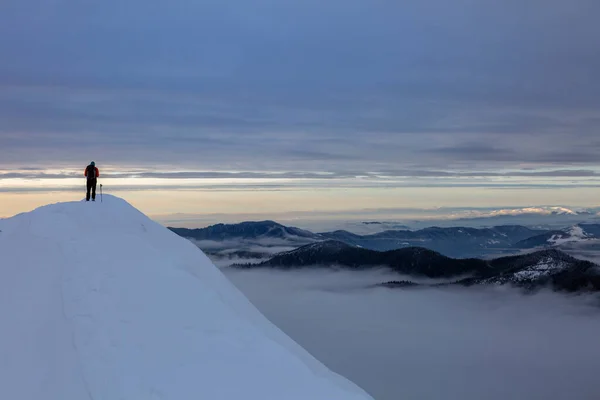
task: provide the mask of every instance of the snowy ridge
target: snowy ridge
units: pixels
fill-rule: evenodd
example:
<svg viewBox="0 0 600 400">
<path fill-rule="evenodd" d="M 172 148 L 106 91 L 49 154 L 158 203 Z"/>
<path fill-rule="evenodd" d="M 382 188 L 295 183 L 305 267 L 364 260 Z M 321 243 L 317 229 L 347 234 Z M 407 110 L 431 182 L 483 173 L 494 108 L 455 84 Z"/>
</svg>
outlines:
<svg viewBox="0 0 600 400">
<path fill-rule="evenodd" d="M 550 275 L 561 271 L 569 267 L 564 263 L 558 262 L 554 260 L 550 257 L 548 257 L 541 261 L 537 264 L 517 272 L 513 274 L 515 281 L 528 281 L 538 279 L 543 276 Z"/>
<path fill-rule="evenodd" d="M 517 286 L 532 288 L 537 287 L 552 287 L 558 290 L 576 291 L 581 290 L 600 290 L 600 283 L 596 270 L 598 266 L 590 262 L 577 259 L 565 253 L 555 249 L 549 249 L 519 256 L 510 256 L 492 260 L 492 265 L 500 272 L 493 276 L 471 280 L 466 280 L 466 284 L 513 284 Z"/>
<path fill-rule="evenodd" d="M 570 242 L 577 242 L 583 240 L 588 239 L 588 235 L 584 231 L 582 227 L 578 225 L 575 225 L 565 231 L 565 234 L 559 234 L 553 235 L 548 239 L 548 243 L 552 245 L 558 245 Z"/>
<path fill-rule="evenodd" d="M 549 207 L 529 207 L 518 209 L 507 209 L 499 210 L 492 212 L 492 216 L 503 215 L 515 215 L 530 214 L 553 215 L 573 215 L 590 214 L 589 210 L 582 208 L 570 208 L 559 206 L 551 206 Z"/>
<path fill-rule="evenodd" d="M 222 274 L 196 246 L 149 219 L 122 199 L 105 195 L 103 203 L 70 202 L 50 205 L 0 221 L 0 317 L 2 324 L 0 335 L 0 399 L 38 400 L 125 399 L 130 400 L 185 399 L 290 399 L 357 400 L 371 398 L 354 384 L 329 370 L 267 320 Z"/>
<path fill-rule="evenodd" d="M 467 211 L 461 214 L 457 214 L 456 216 L 461 216 L 464 218 L 480 218 L 504 216 L 515 216 L 531 214 L 534 215 L 580 215 L 582 214 L 587 215 L 592 213 L 587 209 L 576 209 L 559 206 L 546 206 L 542 207 L 530 207 L 507 209 L 488 210 L 484 211 L 477 210 Z"/>
</svg>

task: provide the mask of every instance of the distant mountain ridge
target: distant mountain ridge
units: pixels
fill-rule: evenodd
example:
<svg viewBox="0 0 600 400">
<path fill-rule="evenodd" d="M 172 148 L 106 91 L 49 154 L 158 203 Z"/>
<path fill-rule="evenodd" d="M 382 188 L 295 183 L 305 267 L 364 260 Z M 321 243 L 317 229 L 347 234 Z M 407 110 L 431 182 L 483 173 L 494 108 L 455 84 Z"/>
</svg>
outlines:
<svg viewBox="0 0 600 400">
<path fill-rule="evenodd" d="M 357 270 L 386 267 L 400 274 L 415 277 L 440 278 L 454 278 L 467 275 L 471 276 L 452 283 L 465 286 L 482 285 L 501 285 L 508 284 L 532 289 L 550 286 L 556 290 L 577 291 L 581 290 L 600 291 L 600 267 L 594 263 L 577 259 L 556 249 L 551 249 L 515 256 L 497 258 L 492 260 L 470 259 L 453 259 L 427 249 L 414 247 L 381 252 L 361 248 L 338 241 L 328 241 L 310 244 L 295 250 L 279 254 L 267 261 L 261 263 L 235 265 L 236 268 L 268 268 L 289 269 L 335 267 Z M 396 282 L 389 282 L 384 285 L 391 287 L 397 286 L 408 287 L 416 285 L 407 280 Z"/>
<path fill-rule="evenodd" d="M 229 240 L 238 240 L 259 242 L 268 239 L 285 242 L 287 246 L 296 247 L 310 243 L 329 240 L 340 241 L 350 245 L 377 251 L 386 251 L 412 247 L 422 247 L 438 252 L 448 257 L 463 258 L 480 258 L 494 254 L 498 255 L 513 254 L 524 249 L 533 249 L 539 247 L 551 247 L 570 242 L 596 238 L 600 238 L 600 224 L 579 224 L 560 230 L 534 229 L 519 225 L 504 225 L 485 228 L 453 227 L 431 227 L 418 230 L 388 230 L 374 234 L 362 235 L 343 230 L 315 233 L 299 228 L 286 226 L 273 221 L 252 221 L 235 224 L 219 224 L 200 229 L 168 228 L 181 236 L 200 241 L 204 240 L 219 242 L 225 242 Z"/>
<path fill-rule="evenodd" d="M 481 256 L 491 250 L 514 249 L 514 244 L 525 239 L 544 233 L 545 231 L 532 229 L 517 225 L 506 225 L 488 228 L 452 227 L 448 228 L 438 227 L 431 227 L 415 231 L 405 230 L 391 230 L 369 235 L 358 235 L 345 231 L 326 232 L 319 234 L 328 239 L 339 240 L 355 245 L 374 250 L 383 251 L 412 246 L 425 247 L 442 253 L 447 256 L 460 257 L 468 257 Z"/>
<path fill-rule="evenodd" d="M 571 242 L 577 242 L 592 239 L 596 239 L 600 238 L 600 224 L 585 224 L 581 223 L 564 229 L 548 231 L 543 233 L 520 241 L 515 244 L 516 247 L 526 249 L 538 247 L 550 247 Z"/>
<path fill-rule="evenodd" d="M 524 255 L 500 258 L 493 261 L 499 269 L 499 273 L 486 277 L 468 278 L 455 283 L 468 286 L 475 285 L 503 285 L 507 284 L 532 289 L 543 287 L 550 287 L 554 289 L 572 292 L 577 291 L 600 291 L 600 266 L 591 262 L 577 259 L 557 249 L 548 249 Z"/>
<path fill-rule="evenodd" d="M 178 228 L 169 227 L 170 230 L 183 237 L 199 240 L 205 240 L 222 241 L 232 239 L 250 239 L 273 238 L 284 239 L 321 240 L 320 236 L 309 231 L 294 227 L 289 227 L 270 220 L 263 221 L 251 221 L 234 224 L 218 224 L 203 228 L 196 229 Z"/>
<path fill-rule="evenodd" d="M 251 266 L 256 267 L 298 268 L 316 266 L 341 266 L 352 269 L 363 269 L 381 266 L 386 266 L 399 273 L 413 275 L 419 275 L 433 278 L 450 277 L 478 272 L 483 273 L 488 267 L 485 261 L 474 259 L 453 259 L 442 255 L 429 249 L 414 247 L 393 250 L 382 252 L 362 248 L 350 245 L 340 241 L 328 240 L 326 241 L 307 245 L 294 250 L 276 255 L 269 260 Z"/>
</svg>

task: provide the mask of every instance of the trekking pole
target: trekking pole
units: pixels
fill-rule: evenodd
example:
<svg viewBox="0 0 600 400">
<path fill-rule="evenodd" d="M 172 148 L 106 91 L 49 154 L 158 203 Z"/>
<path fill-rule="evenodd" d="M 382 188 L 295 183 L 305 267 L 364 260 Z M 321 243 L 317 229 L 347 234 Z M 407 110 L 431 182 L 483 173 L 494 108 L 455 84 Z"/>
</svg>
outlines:
<svg viewBox="0 0 600 400">
<path fill-rule="evenodd" d="M 101 202 L 103 202 L 102 191 L 102 186 L 104 185 L 100 184 L 100 190 L 101 198 Z"/>
</svg>

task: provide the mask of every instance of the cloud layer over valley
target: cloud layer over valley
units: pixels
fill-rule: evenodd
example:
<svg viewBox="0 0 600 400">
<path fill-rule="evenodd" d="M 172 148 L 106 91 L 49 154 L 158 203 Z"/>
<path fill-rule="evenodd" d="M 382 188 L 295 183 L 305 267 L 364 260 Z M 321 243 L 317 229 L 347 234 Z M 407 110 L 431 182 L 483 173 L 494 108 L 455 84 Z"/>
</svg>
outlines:
<svg viewBox="0 0 600 400">
<path fill-rule="evenodd" d="M 333 369 L 357 382 L 379 400 L 394 400 L 405 398 L 480 400 L 484 398 L 492 400 L 523 399 L 533 400 L 592 399 L 600 396 L 596 374 L 600 367 L 600 349 L 597 345 L 597 334 L 600 330 L 600 307 L 597 299 L 585 296 L 573 297 L 545 292 L 527 296 L 507 287 L 491 289 L 400 289 L 372 288 L 368 286 L 399 277 L 383 270 L 363 272 L 320 270 L 275 271 L 264 269 L 244 271 L 224 268 L 224 272 L 263 313 L 293 338 Z"/>
</svg>

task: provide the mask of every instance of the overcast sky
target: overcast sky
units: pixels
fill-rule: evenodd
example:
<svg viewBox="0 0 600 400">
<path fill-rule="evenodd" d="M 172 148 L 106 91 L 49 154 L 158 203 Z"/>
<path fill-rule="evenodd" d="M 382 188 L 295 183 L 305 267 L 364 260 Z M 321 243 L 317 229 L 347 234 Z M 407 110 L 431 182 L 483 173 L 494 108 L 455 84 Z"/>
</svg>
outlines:
<svg viewBox="0 0 600 400">
<path fill-rule="evenodd" d="M 600 150 L 600 24 L 600 2 L 593 0 L 555 1 L 429 0 L 401 1 L 373 0 L 254 0 L 250 1 L 150 0 L 3 0 L 0 4 L 0 166 L 7 174 L 30 167 L 80 170 L 92 159 L 115 170 L 197 171 L 328 172 L 346 178 L 370 172 L 419 177 L 450 172 L 500 171 L 540 172 L 547 175 L 589 177 L 596 174 Z"/>
</svg>

